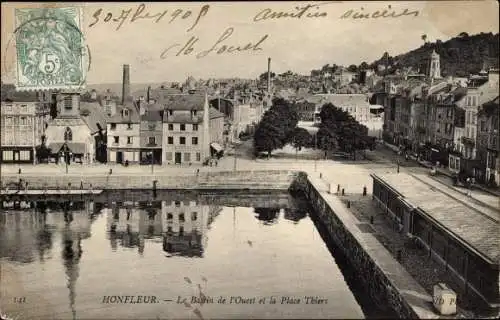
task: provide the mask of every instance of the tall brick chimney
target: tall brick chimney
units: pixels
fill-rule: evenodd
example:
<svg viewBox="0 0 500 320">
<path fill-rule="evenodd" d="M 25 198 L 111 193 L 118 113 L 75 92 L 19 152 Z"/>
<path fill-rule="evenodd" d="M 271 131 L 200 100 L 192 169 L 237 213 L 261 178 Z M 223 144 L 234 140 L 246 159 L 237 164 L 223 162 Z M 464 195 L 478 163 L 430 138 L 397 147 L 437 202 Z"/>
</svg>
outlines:
<svg viewBox="0 0 500 320">
<path fill-rule="evenodd" d="M 268 60 L 268 64 L 267 77 L 267 88 L 268 94 L 270 94 L 271 84 L 271 59 L 269 56 Z"/>
<path fill-rule="evenodd" d="M 130 68 L 128 64 L 124 64 L 123 67 L 123 72 L 122 91 L 122 104 L 123 106 L 128 99 L 129 99 L 130 95 Z"/>
</svg>

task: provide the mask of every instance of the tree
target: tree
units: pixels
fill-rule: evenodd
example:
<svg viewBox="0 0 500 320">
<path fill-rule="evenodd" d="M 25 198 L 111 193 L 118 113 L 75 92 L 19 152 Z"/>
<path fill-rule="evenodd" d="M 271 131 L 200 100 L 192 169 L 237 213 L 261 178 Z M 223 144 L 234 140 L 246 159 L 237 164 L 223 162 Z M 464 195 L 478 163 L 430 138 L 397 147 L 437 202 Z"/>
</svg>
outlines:
<svg viewBox="0 0 500 320">
<path fill-rule="evenodd" d="M 369 65 L 364 61 L 360 64 L 359 69 L 360 70 L 365 70 L 369 69 Z"/>
<path fill-rule="evenodd" d="M 293 131 L 292 135 L 293 145 L 296 149 L 298 151 L 300 151 L 302 147 L 306 147 L 310 146 L 312 138 L 312 137 L 309 132 L 305 129 L 304 128 L 296 127 Z"/>
<path fill-rule="evenodd" d="M 51 154 L 51 149 L 49 149 L 46 145 L 46 139 L 45 135 L 42 135 L 41 140 L 41 144 L 35 148 L 35 152 L 38 164 L 39 163 L 46 161 L 50 156 Z"/>
<path fill-rule="evenodd" d="M 353 72 L 355 72 L 353 73 L 357 72 L 357 66 L 353 64 L 351 65 L 347 68 L 348 71 Z"/>
<path fill-rule="evenodd" d="M 427 35 L 425 34 L 424 33 L 421 37 L 421 38 L 424 42 L 425 45 L 427 42 Z"/>
<path fill-rule="evenodd" d="M 266 111 L 256 129 L 254 136 L 254 152 L 256 153 L 266 151 L 270 157 L 271 152 L 276 149 L 282 148 L 285 144 L 290 142 L 293 136 L 293 132 L 297 125 L 299 117 L 296 111 L 296 107 L 292 105 L 284 99 L 280 98 L 275 98 L 272 105 L 268 111 Z"/>
</svg>

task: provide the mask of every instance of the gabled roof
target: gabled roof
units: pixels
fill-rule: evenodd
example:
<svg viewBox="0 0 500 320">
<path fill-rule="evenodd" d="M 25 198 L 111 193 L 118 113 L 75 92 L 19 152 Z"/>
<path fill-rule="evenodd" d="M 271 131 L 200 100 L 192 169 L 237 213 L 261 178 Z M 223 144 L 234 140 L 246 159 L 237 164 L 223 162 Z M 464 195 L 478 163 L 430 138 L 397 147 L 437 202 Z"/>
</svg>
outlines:
<svg viewBox="0 0 500 320">
<path fill-rule="evenodd" d="M 146 112 L 145 114 L 140 116 L 141 121 L 162 121 L 163 119 L 163 110 L 146 110 Z"/>
<path fill-rule="evenodd" d="M 209 118 L 212 119 L 223 117 L 225 117 L 225 115 L 223 113 L 216 109 L 212 107 L 210 107 L 209 112 Z"/>
<path fill-rule="evenodd" d="M 185 110 L 187 111 L 192 110 L 196 110 L 200 111 L 204 109 L 205 96 L 196 94 L 183 94 L 179 95 L 174 95 L 168 96 L 164 99 L 158 102 L 163 105 L 165 109 L 174 110 Z"/>
<path fill-rule="evenodd" d="M 104 111 L 101 106 L 97 103 L 80 102 L 80 113 L 85 115 L 85 111 L 89 111 L 87 116 L 81 115 L 82 120 L 85 122 L 93 134 L 99 130 L 99 124 L 105 131 L 107 123 L 110 119 L 108 115 Z"/>
<path fill-rule="evenodd" d="M 109 123 L 139 123 L 140 121 L 139 113 L 134 103 L 130 102 L 123 106 L 121 105 L 116 107 L 116 113 L 109 119 Z M 122 111 L 126 109 L 129 110 L 128 116 L 122 116 Z"/>
</svg>

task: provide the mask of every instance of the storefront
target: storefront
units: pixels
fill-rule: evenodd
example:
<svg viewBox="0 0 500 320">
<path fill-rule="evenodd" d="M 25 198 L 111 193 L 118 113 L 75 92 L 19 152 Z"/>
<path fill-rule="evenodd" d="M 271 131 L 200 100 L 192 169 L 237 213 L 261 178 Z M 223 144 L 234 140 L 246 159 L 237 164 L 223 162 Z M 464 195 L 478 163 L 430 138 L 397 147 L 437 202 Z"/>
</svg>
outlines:
<svg viewBox="0 0 500 320">
<path fill-rule="evenodd" d="M 33 163 L 35 157 L 35 153 L 32 147 L 2 147 L 1 149 L 0 162 L 3 163 Z"/>
</svg>

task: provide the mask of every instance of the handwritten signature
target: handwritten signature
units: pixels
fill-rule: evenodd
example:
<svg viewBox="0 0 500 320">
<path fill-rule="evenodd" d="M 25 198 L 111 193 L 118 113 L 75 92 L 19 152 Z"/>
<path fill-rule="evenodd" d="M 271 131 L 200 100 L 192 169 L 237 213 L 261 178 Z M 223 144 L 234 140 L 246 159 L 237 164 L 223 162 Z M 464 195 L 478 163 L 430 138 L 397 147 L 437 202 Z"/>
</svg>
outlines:
<svg viewBox="0 0 500 320">
<path fill-rule="evenodd" d="M 197 59 L 203 58 L 212 53 L 216 53 L 218 55 L 228 53 L 252 52 L 264 50 L 260 46 L 268 39 L 269 35 L 267 34 L 263 36 L 256 43 L 249 42 L 243 45 L 230 45 L 224 44 L 232 35 L 235 28 L 229 27 L 222 34 L 212 47 L 206 50 L 199 51 L 195 50 L 199 37 L 193 36 L 183 45 L 178 43 L 174 44 L 163 50 L 159 58 L 164 59 L 168 58 L 168 53 L 175 48 L 180 48 L 175 54 L 175 56 L 188 56 L 195 53 Z"/>
<path fill-rule="evenodd" d="M 92 16 L 94 20 L 89 25 L 91 28 L 101 21 L 108 23 L 118 23 L 116 30 L 119 30 L 125 22 L 130 16 L 129 23 L 133 23 L 140 20 L 152 20 L 156 23 L 160 22 L 170 12 L 168 9 L 157 13 L 152 14 L 148 12 L 143 13 L 146 9 L 146 4 L 141 3 L 131 16 L 133 9 L 122 10 L 120 15 L 113 15 L 113 13 L 109 12 L 104 16 L 102 7 L 95 11 Z M 169 24 L 178 19 L 184 20 L 195 17 L 194 22 L 189 29 L 187 29 L 188 32 L 194 29 L 198 24 L 202 18 L 206 16 L 210 8 L 210 5 L 203 5 L 200 9 L 195 12 L 191 10 L 186 10 L 178 9 L 174 10 L 168 15 L 170 18 Z"/>
</svg>

